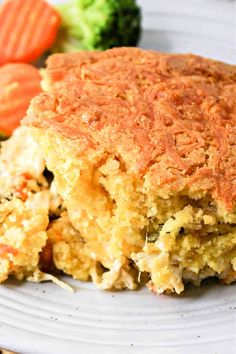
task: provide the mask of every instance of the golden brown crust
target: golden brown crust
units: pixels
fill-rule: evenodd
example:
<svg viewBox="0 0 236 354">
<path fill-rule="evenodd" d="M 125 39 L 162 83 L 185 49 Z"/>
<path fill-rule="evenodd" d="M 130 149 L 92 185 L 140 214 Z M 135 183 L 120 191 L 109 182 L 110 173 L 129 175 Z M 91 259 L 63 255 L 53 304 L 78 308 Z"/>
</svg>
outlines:
<svg viewBox="0 0 236 354">
<path fill-rule="evenodd" d="M 211 194 L 215 200 L 222 202 L 230 210 L 235 206 L 236 197 L 236 66 L 226 64 L 191 55 L 171 55 L 131 48 L 119 48 L 103 52 L 98 52 L 55 55 L 49 58 L 46 72 L 47 90 L 35 99 L 23 124 L 55 130 L 71 139 L 82 139 L 84 147 L 101 148 L 123 158 L 129 172 L 147 176 L 153 185 L 177 191 L 184 191 L 194 184 L 201 190 Z"/>
</svg>

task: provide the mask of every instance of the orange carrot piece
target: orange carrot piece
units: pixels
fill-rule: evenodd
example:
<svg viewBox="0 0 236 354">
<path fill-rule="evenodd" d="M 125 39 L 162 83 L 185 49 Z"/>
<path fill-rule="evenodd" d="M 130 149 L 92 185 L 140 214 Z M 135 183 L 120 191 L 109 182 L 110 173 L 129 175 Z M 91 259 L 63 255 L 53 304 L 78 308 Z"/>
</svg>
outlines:
<svg viewBox="0 0 236 354">
<path fill-rule="evenodd" d="M 1 67 L 0 68 L 0 132 L 8 136 L 12 133 L 14 129 L 20 125 L 20 121 L 25 115 L 30 102 L 33 97 L 40 93 L 41 90 L 40 85 L 40 77 L 39 70 L 31 65 L 27 64 L 22 64 L 14 63 L 12 64 L 7 64 Z"/>
<path fill-rule="evenodd" d="M 44 0 L 6 0 L 0 7 L 0 65 L 12 62 L 19 62 L 28 63 L 36 60 L 54 43 L 60 24 L 60 16 L 56 9 L 55 9 Z"/>
<path fill-rule="evenodd" d="M 18 253 L 16 248 L 13 247 L 5 244 L 1 244 L 0 242 L 0 256 L 3 256 L 1 255 L 12 253 L 10 254 L 16 255 Z"/>
</svg>

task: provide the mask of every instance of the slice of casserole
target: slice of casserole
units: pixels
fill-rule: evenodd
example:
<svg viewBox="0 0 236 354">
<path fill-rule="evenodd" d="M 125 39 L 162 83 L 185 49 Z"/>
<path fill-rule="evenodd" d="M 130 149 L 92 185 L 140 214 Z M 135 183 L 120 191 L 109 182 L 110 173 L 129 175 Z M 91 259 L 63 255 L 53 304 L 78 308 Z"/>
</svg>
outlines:
<svg viewBox="0 0 236 354">
<path fill-rule="evenodd" d="M 49 170 L 53 173 L 56 188 L 63 200 L 70 221 L 82 240 L 77 248 L 70 251 L 69 262 L 73 265 L 66 269 L 67 253 L 61 252 L 59 259 L 64 260 L 64 271 L 78 279 L 87 277 L 81 275 L 80 268 L 85 267 L 88 276 L 102 288 L 135 288 L 142 277 L 148 280 L 148 286 L 155 292 L 182 292 L 187 281 L 199 284 L 205 277 L 214 276 L 229 284 L 236 279 L 236 67 L 192 55 L 171 55 L 131 48 L 118 48 L 104 52 L 89 52 L 55 55 L 49 58 L 43 81 L 44 92 L 34 99 L 23 124 L 28 126 L 30 133 L 39 144 Z"/>
</svg>

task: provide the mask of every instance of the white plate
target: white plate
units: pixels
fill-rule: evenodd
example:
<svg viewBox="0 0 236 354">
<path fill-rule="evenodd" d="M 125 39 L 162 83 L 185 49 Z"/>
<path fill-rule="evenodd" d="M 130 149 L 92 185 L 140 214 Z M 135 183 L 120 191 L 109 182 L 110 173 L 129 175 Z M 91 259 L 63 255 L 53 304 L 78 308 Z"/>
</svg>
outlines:
<svg viewBox="0 0 236 354">
<path fill-rule="evenodd" d="M 146 289 L 134 292 L 103 292 L 98 290 L 91 284 L 74 281 L 68 281 L 76 287 L 76 293 L 72 294 L 51 284 L 34 284 L 26 283 L 22 284 L 10 282 L 0 288 L 0 344 L 25 354 L 49 353 L 56 354 L 94 354 L 164 354 L 168 353 L 181 354 L 233 354 L 235 346 L 236 316 L 235 286 L 223 286 L 212 284 L 198 288 L 191 288 L 181 296 L 169 296 L 161 295 L 157 297 Z"/>
<path fill-rule="evenodd" d="M 26 283 L 20 284 L 12 281 L 0 286 L 0 346 L 17 351 L 23 354 L 78 354 L 130 354 L 163 354 L 167 353 L 184 354 L 235 354 L 236 340 L 236 285 L 222 286 L 214 283 L 197 288 L 190 288 L 181 296 L 155 296 L 145 289 L 135 292 L 103 292 L 98 290 L 91 284 L 78 282 L 67 279 L 77 290 L 75 294 L 68 293 L 52 284 L 36 284 Z M 236 59 L 235 30 L 235 2 L 228 0 L 142 0 L 138 1 L 144 6 L 144 33 L 141 43 L 142 47 L 168 51 L 191 52 L 234 63 Z"/>
</svg>

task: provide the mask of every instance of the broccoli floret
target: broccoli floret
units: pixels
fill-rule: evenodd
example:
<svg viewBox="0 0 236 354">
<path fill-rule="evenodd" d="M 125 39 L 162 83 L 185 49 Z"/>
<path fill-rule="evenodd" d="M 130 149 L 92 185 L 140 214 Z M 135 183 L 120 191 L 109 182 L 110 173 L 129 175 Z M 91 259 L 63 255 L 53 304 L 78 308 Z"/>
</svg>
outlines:
<svg viewBox="0 0 236 354">
<path fill-rule="evenodd" d="M 52 51 L 63 52 L 85 50 L 103 50 L 118 46 L 136 46 L 140 35 L 141 23 L 141 12 L 135 0 L 70 0 L 72 1 L 57 7 L 62 17 L 62 24 L 59 32 L 58 39 Z"/>
</svg>

